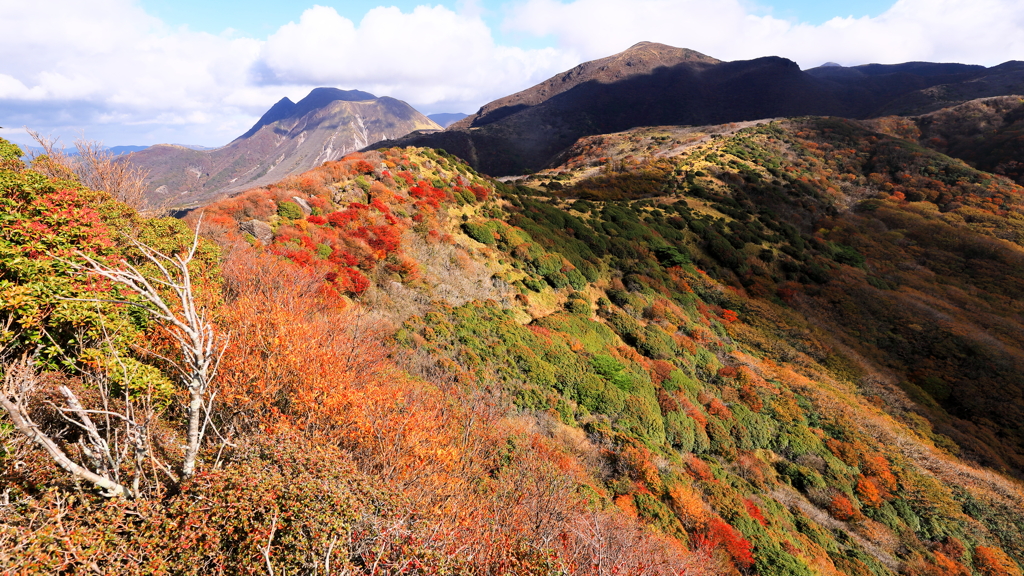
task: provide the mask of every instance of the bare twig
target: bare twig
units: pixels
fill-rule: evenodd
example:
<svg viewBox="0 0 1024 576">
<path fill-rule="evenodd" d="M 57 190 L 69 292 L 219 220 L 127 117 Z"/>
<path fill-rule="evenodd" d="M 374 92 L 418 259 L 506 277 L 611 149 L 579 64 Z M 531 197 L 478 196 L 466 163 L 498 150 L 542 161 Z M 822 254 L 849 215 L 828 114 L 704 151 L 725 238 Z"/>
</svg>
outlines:
<svg viewBox="0 0 1024 576">
<path fill-rule="evenodd" d="M 32 358 L 24 355 L 20 360 L 8 364 L 3 379 L 3 387 L 0 391 L 0 404 L 10 416 L 13 424 L 19 431 L 46 451 L 58 466 L 77 477 L 91 483 L 101 490 L 104 495 L 110 497 L 123 496 L 126 491 L 124 486 L 107 475 L 95 472 L 71 460 L 52 438 L 42 432 L 29 414 L 26 402 L 38 384 Z M 75 405 L 81 408 L 75 397 Z M 96 438 L 89 438 L 92 443 Z"/>
<path fill-rule="evenodd" d="M 169 327 L 169 333 L 177 343 L 182 356 L 182 362 L 170 362 L 180 374 L 184 387 L 189 391 L 187 442 L 181 475 L 188 477 L 194 473 L 196 460 L 204 435 L 212 397 L 208 398 L 210 384 L 217 372 L 227 346 L 227 337 L 217 333 L 202 307 L 197 303 L 189 267 L 196 254 L 199 244 L 200 218 L 192 243 L 186 253 L 168 256 L 138 241 L 133 241 L 135 246 L 160 273 L 156 276 L 146 275 L 130 263 L 125 263 L 119 268 L 108 266 L 81 252 L 75 253 L 85 264 L 70 262 L 75 268 L 125 286 L 140 297 L 143 302 L 132 304 L 144 308 L 152 316 Z M 165 299 L 164 290 L 174 295 L 172 300 Z"/>
<path fill-rule="evenodd" d="M 276 526 L 278 515 L 276 511 L 272 520 L 270 533 L 266 547 L 261 550 L 266 563 L 268 573 L 270 576 L 274 576 L 274 572 L 270 556 L 271 545 L 276 531 L 277 526 Z"/>
</svg>

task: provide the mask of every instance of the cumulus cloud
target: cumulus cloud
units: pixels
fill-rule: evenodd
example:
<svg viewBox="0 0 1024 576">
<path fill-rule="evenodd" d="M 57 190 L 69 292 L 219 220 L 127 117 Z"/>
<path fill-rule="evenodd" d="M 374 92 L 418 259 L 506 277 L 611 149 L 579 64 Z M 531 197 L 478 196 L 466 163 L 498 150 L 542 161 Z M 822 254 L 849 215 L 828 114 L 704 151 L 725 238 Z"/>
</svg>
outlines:
<svg viewBox="0 0 1024 576">
<path fill-rule="evenodd" d="M 6 24 L 0 40 L 0 121 L 6 135 L 22 124 L 41 131 L 62 134 L 67 139 L 83 128 L 87 136 L 118 144 L 169 141 L 205 144 L 225 143 L 246 130 L 274 102 L 287 95 L 296 101 L 317 86 L 333 86 L 400 98 L 425 111 L 470 111 L 489 100 L 522 88 L 576 63 L 555 49 L 525 50 L 496 44 L 475 3 L 467 2 L 459 13 L 443 7 L 419 7 L 406 14 L 395 8 L 372 8 L 357 25 L 330 8 L 315 6 L 305 11 L 297 22 L 285 24 L 265 41 L 169 28 L 137 6 L 133 0 L 44 0 L 44 7 L 25 2 L 0 2 L 0 20 Z"/>
<path fill-rule="evenodd" d="M 513 5 L 504 26 L 507 30 L 554 38 L 561 49 L 578 53 L 581 58 L 590 59 L 615 53 L 638 41 L 647 40 L 690 48 L 724 60 L 749 59 L 772 54 L 790 58 L 807 68 L 831 61 L 849 65 L 868 63 L 894 63 L 917 60 L 974 63 L 990 65 L 1024 57 L 1024 4 L 1017 0 L 899 0 L 886 12 L 874 18 L 835 18 L 820 25 L 801 24 L 751 12 L 741 0 L 635 0 L 625 3 L 614 0 L 528 0 Z"/>
<path fill-rule="evenodd" d="M 250 120 L 254 110 L 235 104 L 224 104 L 240 100 L 237 91 L 247 89 L 248 69 L 259 54 L 260 42 L 248 38 L 231 39 L 208 34 L 169 29 L 159 20 L 148 15 L 131 0 L 47 0 L 42 3 L 0 2 L 0 17 L 6 31 L 0 37 L 0 111 L 0 123 L 10 130 L 16 122 L 46 133 L 51 132 L 70 138 L 83 129 L 87 137 L 132 144 L 125 138 L 139 138 L 149 142 L 201 136 L 206 131 L 208 141 L 230 139 L 228 133 L 217 133 L 218 123 L 196 121 L 200 116 L 215 114 L 229 121 L 232 136 Z"/>
<path fill-rule="evenodd" d="M 749 0 L 506 0 L 501 10 L 506 38 L 534 37 L 549 48 L 529 49 L 498 43 L 481 14 L 491 14 L 479 0 L 452 0 L 453 9 L 438 5 L 420 6 L 407 13 L 393 7 L 375 7 L 355 23 L 328 7 L 314 6 L 264 40 L 228 34 L 222 36 L 169 27 L 139 7 L 137 0 L 40 0 L 36 2 L 0 1 L 0 55 L 0 124 L 6 137 L 23 125 L 73 139 L 77 130 L 113 145 L 176 142 L 211 145 L 226 143 L 247 129 L 268 107 L 285 95 L 296 101 L 318 85 L 360 90 L 401 98 L 425 112 L 473 111 L 483 103 L 527 87 L 584 60 L 608 56 L 644 39 L 694 49 L 725 60 L 777 55 L 792 58 L 806 68 L 830 60 L 845 64 L 923 60 L 995 64 L 1008 59 L 1024 59 L 1024 3 L 1016 0 L 900 0 L 876 18 L 837 18 L 816 27 L 751 12 Z"/>
<path fill-rule="evenodd" d="M 287 24 L 269 37 L 261 52 L 260 66 L 266 83 L 281 82 L 295 84 L 340 85 L 392 96 L 440 111 L 443 106 L 458 110 L 476 107 L 489 100 L 526 87 L 576 63 L 566 53 L 549 48 L 529 50 L 497 45 L 474 4 L 459 14 L 442 6 L 419 6 L 407 14 L 394 7 L 378 7 L 367 12 L 358 25 L 337 13 L 333 8 L 316 6 L 304 12 L 299 22 Z"/>
</svg>

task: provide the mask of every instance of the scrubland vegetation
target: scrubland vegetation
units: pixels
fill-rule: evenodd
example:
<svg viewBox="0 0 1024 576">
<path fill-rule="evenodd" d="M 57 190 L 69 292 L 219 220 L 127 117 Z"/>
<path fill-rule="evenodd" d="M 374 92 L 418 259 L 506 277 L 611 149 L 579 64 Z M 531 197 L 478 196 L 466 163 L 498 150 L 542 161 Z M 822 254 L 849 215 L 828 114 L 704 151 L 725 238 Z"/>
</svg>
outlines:
<svg viewBox="0 0 1024 576">
<path fill-rule="evenodd" d="M 1021 187 L 919 145 L 845 120 L 810 118 L 758 125 L 714 135 L 646 129 L 582 140 L 564 166 L 510 184 L 490 180 L 439 149 L 389 149 L 353 155 L 295 177 L 215 203 L 182 219 L 146 219 L 105 193 L 38 173 L 4 142 L 0 170 L 0 302 L 4 320 L 4 401 L 18 404 L 70 461 L 126 488 L 121 496 L 105 496 L 93 480 L 64 471 L 10 419 L 0 420 L 0 562 L 14 573 L 532 574 L 1019 575 L 1024 556 L 1021 421 L 1023 221 Z M 187 269 L 197 306 L 213 328 L 219 366 L 202 401 L 203 439 L 194 472 L 185 470 L 190 390 L 175 328 L 142 308 L 138 291 L 81 269 L 85 257 L 113 270 L 130 265 L 148 277 L 162 274 L 145 246 L 167 255 L 187 253 L 199 228 L 199 242 Z M 176 312 L 181 305 L 168 285 L 156 285 Z"/>
</svg>

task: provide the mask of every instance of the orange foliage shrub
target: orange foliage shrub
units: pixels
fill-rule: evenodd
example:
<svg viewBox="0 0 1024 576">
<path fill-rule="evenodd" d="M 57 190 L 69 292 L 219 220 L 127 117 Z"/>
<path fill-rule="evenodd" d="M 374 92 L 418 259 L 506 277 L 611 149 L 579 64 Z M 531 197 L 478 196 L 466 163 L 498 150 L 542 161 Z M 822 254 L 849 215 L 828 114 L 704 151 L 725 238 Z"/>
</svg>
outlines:
<svg viewBox="0 0 1024 576">
<path fill-rule="evenodd" d="M 984 576 L 1022 576 L 1022 572 L 1019 566 L 1004 552 L 998 548 L 983 546 L 979 546 L 974 549 L 974 564 L 976 569 Z"/>
<path fill-rule="evenodd" d="M 707 407 L 709 413 L 723 420 L 731 419 L 733 415 L 729 408 L 717 397 L 711 399 Z"/>
<path fill-rule="evenodd" d="M 633 497 L 629 494 L 625 494 L 614 497 L 614 504 L 630 518 L 635 520 L 639 518 L 639 513 L 635 505 Z"/>
<path fill-rule="evenodd" d="M 673 484 L 668 489 L 670 506 L 683 524 L 689 527 L 703 526 L 709 515 L 704 502 L 700 495 L 691 487 L 680 484 Z"/>
<path fill-rule="evenodd" d="M 707 482 L 712 482 L 716 480 L 708 464 L 703 460 L 691 454 L 686 461 L 686 463 L 688 470 L 695 479 Z"/>
<path fill-rule="evenodd" d="M 829 505 L 829 512 L 837 519 L 845 521 L 852 520 L 857 516 L 857 512 L 852 503 L 845 495 L 839 494 L 833 496 Z"/>
<path fill-rule="evenodd" d="M 970 576 L 971 572 L 962 564 L 952 559 L 948 556 L 939 551 L 934 552 L 936 572 L 941 576 Z"/>
<path fill-rule="evenodd" d="M 867 475 L 875 477 L 880 487 L 888 491 L 895 491 L 897 487 L 897 480 L 891 469 L 889 462 L 883 455 L 875 453 L 876 454 L 861 454 L 862 466 Z"/>
<path fill-rule="evenodd" d="M 750 408 L 753 412 L 758 413 L 763 409 L 764 403 L 763 401 L 754 388 L 750 384 L 745 384 L 740 388 L 739 397 L 742 402 Z"/>
<path fill-rule="evenodd" d="M 884 500 L 882 494 L 873 478 L 868 478 L 859 476 L 856 486 L 856 492 L 859 499 L 866 505 L 873 507 L 877 507 L 883 504 Z"/>
<path fill-rule="evenodd" d="M 646 486 L 649 490 L 655 493 L 660 493 L 663 489 L 661 477 L 653 461 L 653 455 L 650 450 L 639 444 L 633 444 L 622 449 L 619 454 L 620 461 L 631 479 Z"/>
</svg>

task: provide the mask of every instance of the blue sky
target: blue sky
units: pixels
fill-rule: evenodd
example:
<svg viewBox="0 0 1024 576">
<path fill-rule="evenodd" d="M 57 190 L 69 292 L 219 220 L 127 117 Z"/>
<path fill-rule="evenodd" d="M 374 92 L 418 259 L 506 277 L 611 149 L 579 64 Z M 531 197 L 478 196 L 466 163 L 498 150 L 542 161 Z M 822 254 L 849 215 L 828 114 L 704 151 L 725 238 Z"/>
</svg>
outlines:
<svg viewBox="0 0 1024 576">
<path fill-rule="evenodd" d="M 423 112 L 472 112 L 490 100 L 521 90 L 584 61 L 611 55 L 644 40 L 693 49 L 726 61 L 774 55 L 792 59 L 805 69 L 830 61 L 846 65 L 922 60 L 993 65 L 1011 59 L 1024 60 L 1024 2 L 1017 0 L 871 0 L 836 2 L 785 0 L 459 0 L 430 4 L 414 0 L 287 2 L 274 0 L 63 0 L 0 0 L 0 127 L 0 136 L 26 143 L 23 126 L 70 141 L 80 134 L 113 145 L 170 142 L 218 146 L 246 131 L 266 109 L 285 95 L 297 101 L 316 86 L 358 89 L 405 100 Z"/>
<path fill-rule="evenodd" d="M 316 4 L 333 8 L 342 16 L 357 22 L 369 10 L 380 5 L 395 6 L 407 13 L 422 3 L 415 0 L 401 0 L 386 2 L 375 0 L 322 1 L 307 3 L 266 0 L 143 0 L 140 5 L 149 13 L 160 18 L 171 27 L 187 26 L 193 30 L 219 34 L 228 29 L 233 29 L 247 36 L 265 38 L 286 22 L 298 20 L 304 10 Z M 835 17 L 879 16 L 893 4 L 893 0 L 855 0 L 839 2 L 804 0 L 777 0 L 773 2 L 749 3 L 755 13 L 770 14 L 783 19 L 819 25 Z M 495 28 L 499 28 L 503 2 L 491 0 L 477 3 L 484 19 Z M 441 2 L 449 7 L 458 8 L 465 4 L 457 2 Z"/>
</svg>

